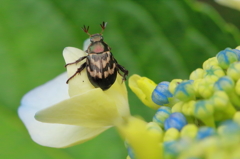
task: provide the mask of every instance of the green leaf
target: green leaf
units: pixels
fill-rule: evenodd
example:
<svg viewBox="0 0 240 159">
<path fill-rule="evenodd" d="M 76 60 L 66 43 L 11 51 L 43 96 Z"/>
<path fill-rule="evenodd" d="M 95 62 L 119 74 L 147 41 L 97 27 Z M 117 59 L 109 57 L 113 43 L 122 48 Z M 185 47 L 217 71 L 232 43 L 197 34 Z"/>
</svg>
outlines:
<svg viewBox="0 0 240 159">
<path fill-rule="evenodd" d="M 0 144 L 4 153 L 4 157 L 13 158 L 47 158 L 86 158 L 114 158 L 116 159 L 125 158 L 126 154 L 123 143 L 114 129 L 108 130 L 96 138 L 84 144 L 65 149 L 55 149 L 43 147 L 32 142 L 23 125 L 19 120 L 16 113 L 17 108 L 20 104 L 21 97 L 28 91 L 39 85 L 44 83 L 65 71 L 62 55 L 62 50 L 68 46 L 76 47 L 81 49 L 83 41 L 89 37 L 79 28 L 85 25 L 89 25 L 91 34 L 102 31 L 99 25 L 102 21 L 107 21 L 108 25 L 104 33 L 105 42 L 112 48 L 112 53 L 119 63 L 129 70 L 131 76 L 136 73 L 150 78 L 156 82 L 167 81 L 177 78 L 187 79 L 191 71 L 201 66 L 205 60 L 216 55 L 220 51 L 228 47 L 235 48 L 240 42 L 239 31 L 232 25 L 225 22 L 214 9 L 209 6 L 198 3 L 193 0 L 156 0 L 150 1 L 138 0 L 112 0 L 114 1 L 104 0 L 100 1 L 96 0 L 81 1 L 75 0 L 44 0 L 40 1 L 24 0 L 19 1 L 9 0 L 1 2 L 0 9 L 0 47 L 1 65 L 0 69 L 1 77 L 0 81 L 1 93 L 0 99 L 2 115 L 1 118 L 1 134 L 3 138 Z M 142 116 L 149 122 L 155 112 L 144 106 L 133 93 L 129 91 L 129 99 L 132 114 Z"/>
</svg>

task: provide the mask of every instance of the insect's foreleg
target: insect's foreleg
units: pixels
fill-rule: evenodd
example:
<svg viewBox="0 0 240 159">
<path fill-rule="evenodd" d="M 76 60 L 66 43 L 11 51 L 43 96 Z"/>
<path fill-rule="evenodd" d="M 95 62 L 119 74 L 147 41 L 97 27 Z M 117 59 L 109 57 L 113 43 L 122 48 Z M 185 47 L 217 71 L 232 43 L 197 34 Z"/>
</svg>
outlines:
<svg viewBox="0 0 240 159">
<path fill-rule="evenodd" d="M 69 65 L 76 64 L 80 62 L 88 56 L 84 56 L 80 58 L 74 62 L 70 63 L 68 63 L 64 66 L 67 67 Z"/>
<path fill-rule="evenodd" d="M 119 69 L 118 72 L 123 78 L 122 79 L 124 82 L 126 79 L 127 74 L 128 76 L 128 70 L 127 70 L 122 66 L 117 63 L 117 68 Z M 123 76 L 122 73 L 121 75 L 119 71 L 120 70 L 123 72 Z"/>
<path fill-rule="evenodd" d="M 69 80 L 70 80 L 79 73 L 80 74 L 82 70 L 86 67 L 86 62 L 82 64 L 77 70 L 66 82 L 68 85 Z"/>
</svg>

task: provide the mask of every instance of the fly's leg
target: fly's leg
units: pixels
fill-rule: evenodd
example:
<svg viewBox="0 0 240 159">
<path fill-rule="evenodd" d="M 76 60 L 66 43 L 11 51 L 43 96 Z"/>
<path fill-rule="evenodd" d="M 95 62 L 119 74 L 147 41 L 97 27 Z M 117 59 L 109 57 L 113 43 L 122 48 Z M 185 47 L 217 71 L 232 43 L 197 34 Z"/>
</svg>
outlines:
<svg viewBox="0 0 240 159">
<path fill-rule="evenodd" d="M 84 56 L 80 58 L 74 62 L 70 63 L 68 63 L 64 66 L 67 67 L 69 65 L 76 64 L 80 62 L 88 56 Z"/>
<path fill-rule="evenodd" d="M 122 80 L 122 82 L 126 80 L 126 76 L 128 75 L 128 70 L 124 68 L 124 67 L 119 64 L 118 63 L 116 59 L 114 58 L 112 59 L 115 61 L 118 73 L 123 77 Z M 123 73 L 123 75 L 121 74 L 119 70 L 121 70 Z"/>
<path fill-rule="evenodd" d="M 86 67 L 86 62 L 82 64 L 77 70 L 66 82 L 68 84 L 69 81 L 75 76 L 79 73 L 80 74 L 82 70 Z"/>
<path fill-rule="evenodd" d="M 127 70 L 122 66 L 117 63 L 118 73 L 123 77 L 122 80 L 123 81 L 127 80 L 126 79 L 127 74 L 128 76 L 128 70 Z M 121 74 L 119 70 L 121 70 L 123 73 L 123 75 Z"/>
</svg>

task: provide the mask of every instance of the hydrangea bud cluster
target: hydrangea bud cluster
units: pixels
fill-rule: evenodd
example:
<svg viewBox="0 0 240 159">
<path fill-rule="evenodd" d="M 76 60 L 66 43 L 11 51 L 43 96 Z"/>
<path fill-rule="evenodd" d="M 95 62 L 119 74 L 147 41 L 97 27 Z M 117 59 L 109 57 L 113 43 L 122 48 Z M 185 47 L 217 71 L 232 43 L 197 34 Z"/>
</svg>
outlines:
<svg viewBox="0 0 240 159">
<path fill-rule="evenodd" d="M 175 79 L 169 82 L 160 82 L 155 88 L 152 93 L 152 101 L 159 106 L 157 111 L 153 118 L 153 122 L 157 123 L 161 130 L 160 132 L 162 137 L 159 143 L 162 154 L 164 159 L 174 159 L 197 158 L 195 159 L 205 158 L 209 159 L 216 158 L 220 159 L 233 158 L 240 158 L 240 73 L 240 47 L 234 49 L 227 48 L 219 52 L 216 56 L 209 59 L 204 62 L 202 68 L 198 68 L 191 73 L 189 79 L 185 80 L 179 79 Z"/>
</svg>

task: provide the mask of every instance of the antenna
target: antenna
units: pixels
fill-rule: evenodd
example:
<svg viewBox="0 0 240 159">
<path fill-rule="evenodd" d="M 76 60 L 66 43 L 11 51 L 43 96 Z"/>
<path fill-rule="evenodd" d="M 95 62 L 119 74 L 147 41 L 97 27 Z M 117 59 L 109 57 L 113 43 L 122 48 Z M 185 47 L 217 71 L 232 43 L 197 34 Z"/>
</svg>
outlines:
<svg viewBox="0 0 240 159">
<path fill-rule="evenodd" d="M 101 25 L 100 23 L 100 25 L 102 29 L 101 33 L 101 35 L 106 27 L 107 23 L 108 22 L 105 22 L 103 21 Z"/>
<path fill-rule="evenodd" d="M 90 36 L 92 35 L 89 33 L 88 34 L 89 26 L 86 27 L 85 24 L 81 29 Z"/>
</svg>

